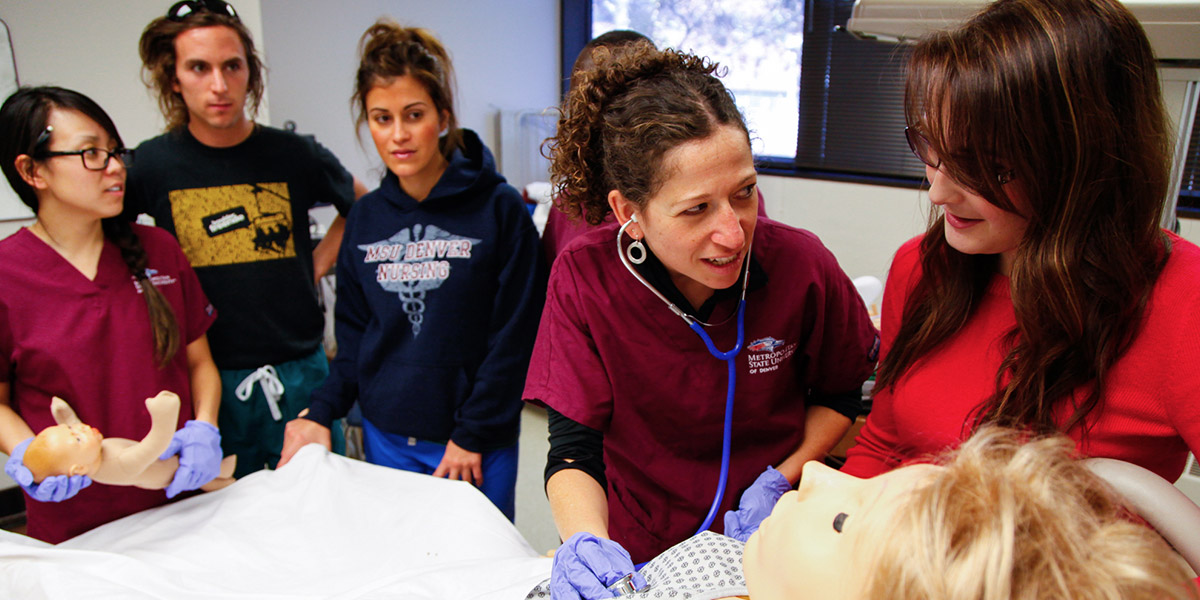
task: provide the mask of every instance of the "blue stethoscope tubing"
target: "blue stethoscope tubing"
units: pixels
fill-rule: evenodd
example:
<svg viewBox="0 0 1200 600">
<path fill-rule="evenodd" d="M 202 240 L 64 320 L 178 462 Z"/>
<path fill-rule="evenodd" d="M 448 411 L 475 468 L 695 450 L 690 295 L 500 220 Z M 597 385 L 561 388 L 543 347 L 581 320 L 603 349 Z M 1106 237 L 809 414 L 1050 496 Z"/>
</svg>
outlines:
<svg viewBox="0 0 1200 600">
<path fill-rule="evenodd" d="M 732 418 L 736 378 L 736 356 L 744 342 L 744 316 L 746 303 L 743 296 L 739 303 L 737 318 L 737 341 L 733 348 L 725 353 L 717 349 L 710 338 L 699 323 L 693 321 L 688 324 L 702 339 L 713 356 L 726 362 L 728 367 L 726 404 L 724 422 L 721 468 L 717 491 L 707 516 L 695 534 L 699 534 L 710 527 L 718 511 L 726 490 L 731 450 Z"/>
<path fill-rule="evenodd" d="M 627 227 L 637 221 L 635 215 L 621 226 L 617 234 L 617 246 L 619 259 L 629 272 L 648 289 L 661 300 L 693 330 L 702 340 L 712 356 L 727 363 L 727 390 L 723 434 L 723 442 L 721 468 L 717 490 L 711 507 L 703 523 L 696 532 L 696 535 L 708 529 L 714 520 L 721 504 L 727 485 L 731 448 L 732 426 L 732 414 L 736 383 L 736 357 L 744 342 L 744 317 L 746 304 L 745 297 L 748 283 L 750 250 L 753 243 L 748 244 L 744 262 L 743 286 L 737 312 L 737 339 L 735 344 L 729 351 L 721 351 L 716 348 L 709 335 L 704 331 L 702 323 L 679 308 L 656 289 L 635 270 L 621 247 L 621 241 Z"/>
</svg>

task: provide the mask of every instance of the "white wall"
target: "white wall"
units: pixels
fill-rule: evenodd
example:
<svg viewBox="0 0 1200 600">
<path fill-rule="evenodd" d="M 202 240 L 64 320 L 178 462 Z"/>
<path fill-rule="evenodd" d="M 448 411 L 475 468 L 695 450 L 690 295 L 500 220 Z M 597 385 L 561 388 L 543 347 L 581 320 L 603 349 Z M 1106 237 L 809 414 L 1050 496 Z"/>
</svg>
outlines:
<svg viewBox="0 0 1200 600">
<path fill-rule="evenodd" d="M 456 0 L 452 3 L 408 0 L 363 0 L 342 3 L 323 0 L 262 0 L 262 5 L 272 124 L 279 127 L 287 120 L 295 121 L 299 132 L 315 134 L 320 142 L 330 148 L 357 177 L 373 189 L 382 173 L 380 161 L 365 131 L 362 146 L 356 141 L 349 103 L 357 64 L 357 44 L 363 32 L 382 15 L 403 25 L 424 27 L 433 31 L 450 52 L 458 83 L 457 114 L 460 124 L 477 132 L 493 152 L 499 153 L 496 119 L 498 109 L 544 108 L 558 103 L 559 0 Z"/>
<path fill-rule="evenodd" d="M 774 219 L 815 232 L 837 258 L 843 270 L 851 277 L 873 275 L 884 281 L 893 254 L 903 242 L 924 231 L 928 210 L 928 202 L 925 193 L 910 189 L 794 178 L 766 176 L 759 179 L 768 215 Z"/>
</svg>

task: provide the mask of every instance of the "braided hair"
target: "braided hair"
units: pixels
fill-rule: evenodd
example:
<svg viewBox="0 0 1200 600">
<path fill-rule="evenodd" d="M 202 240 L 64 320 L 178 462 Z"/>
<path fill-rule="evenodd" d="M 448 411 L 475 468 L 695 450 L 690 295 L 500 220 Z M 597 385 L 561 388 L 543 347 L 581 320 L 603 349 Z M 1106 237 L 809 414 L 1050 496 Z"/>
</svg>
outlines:
<svg viewBox="0 0 1200 600">
<path fill-rule="evenodd" d="M 22 155 L 34 157 L 45 148 L 38 148 L 39 143 L 45 144 L 43 136 L 53 110 L 74 110 L 91 119 L 103 128 L 118 146 L 123 146 L 115 125 L 99 105 L 89 98 L 75 91 L 53 86 L 31 87 L 26 86 L 17 90 L 0 107 L 0 166 L 10 185 L 25 205 L 36 213 L 39 209 L 39 200 L 34 188 L 28 184 L 16 166 L 16 159 Z M 156 358 L 160 369 L 177 354 L 181 344 L 179 328 L 170 304 L 151 282 L 147 273 L 148 260 L 145 250 L 129 222 L 119 215 L 101 220 L 103 234 L 117 246 L 130 273 L 135 279 L 147 304 Z M 33 169 L 31 161 L 28 168 Z"/>
</svg>

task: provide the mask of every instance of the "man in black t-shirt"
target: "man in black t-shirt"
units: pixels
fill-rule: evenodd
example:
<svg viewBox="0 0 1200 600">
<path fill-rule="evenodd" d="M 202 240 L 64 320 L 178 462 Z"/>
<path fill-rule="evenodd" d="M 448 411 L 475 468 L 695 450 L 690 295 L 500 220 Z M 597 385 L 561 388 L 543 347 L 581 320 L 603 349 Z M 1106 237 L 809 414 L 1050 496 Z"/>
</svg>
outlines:
<svg viewBox="0 0 1200 600">
<path fill-rule="evenodd" d="M 219 423 L 224 454 L 238 454 L 238 477 L 277 463 L 285 424 L 308 405 L 309 392 L 323 381 L 329 369 L 321 344 L 325 322 L 317 300 L 316 283 L 334 263 L 342 235 L 343 219 L 354 200 L 366 190 L 315 140 L 255 123 L 249 115 L 255 114 L 264 91 L 263 70 L 250 35 L 231 5 L 219 0 L 184 0 L 147 26 L 139 43 L 144 81 L 154 91 L 167 122 L 166 133 L 141 143 L 129 171 L 126 194 L 126 213 L 145 214 L 176 236 L 219 315 L 207 336 L 223 383 Z M 318 203 L 332 203 L 339 213 L 323 240 L 314 248 L 308 232 L 308 210 Z"/>
</svg>

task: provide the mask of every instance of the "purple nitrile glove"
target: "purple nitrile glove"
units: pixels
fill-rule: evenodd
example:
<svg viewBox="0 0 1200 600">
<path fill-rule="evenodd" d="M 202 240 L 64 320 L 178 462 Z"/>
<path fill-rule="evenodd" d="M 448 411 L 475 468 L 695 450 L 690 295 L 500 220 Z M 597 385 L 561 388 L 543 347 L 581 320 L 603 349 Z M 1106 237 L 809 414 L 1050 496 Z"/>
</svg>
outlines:
<svg viewBox="0 0 1200 600">
<path fill-rule="evenodd" d="M 637 590 L 647 586 L 644 577 L 637 573 L 628 552 L 616 542 L 584 532 L 579 532 L 562 544 L 554 555 L 550 587 L 554 600 L 597 600 L 611 598 L 616 595 L 607 588 L 628 574 L 633 574 L 633 585 Z"/>
<path fill-rule="evenodd" d="M 220 443 L 220 434 L 218 428 L 209 423 L 195 420 L 188 420 L 184 427 L 176 431 L 167 450 L 160 456 L 160 460 L 179 454 L 179 466 L 172 481 L 166 489 L 167 498 L 172 498 L 180 493 L 197 489 L 218 476 L 223 455 Z"/>
<path fill-rule="evenodd" d="M 792 487 L 788 480 L 772 467 L 768 467 L 745 491 L 741 497 L 738 509 L 727 511 L 725 515 L 725 535 L 746 542 L 759 527 L 761 523 L 772 511 L 779 498 Z"/>
<path fill-rule="evenodd" d="M 10 477 L 35 500 L 42 502 L 60 502 L 74 496 L 81 490 L 91 485 L 92 481 L 87 475 L 68 476 L 64 475 L 47 477 L 39 484 L 33 482 L 34 478 L 31 472 L 23 463 L 23 458 L 27 447 L 35 438 L 31 437 L 16 445 L 5 466 L 5 473 Z"/>
</svg>

